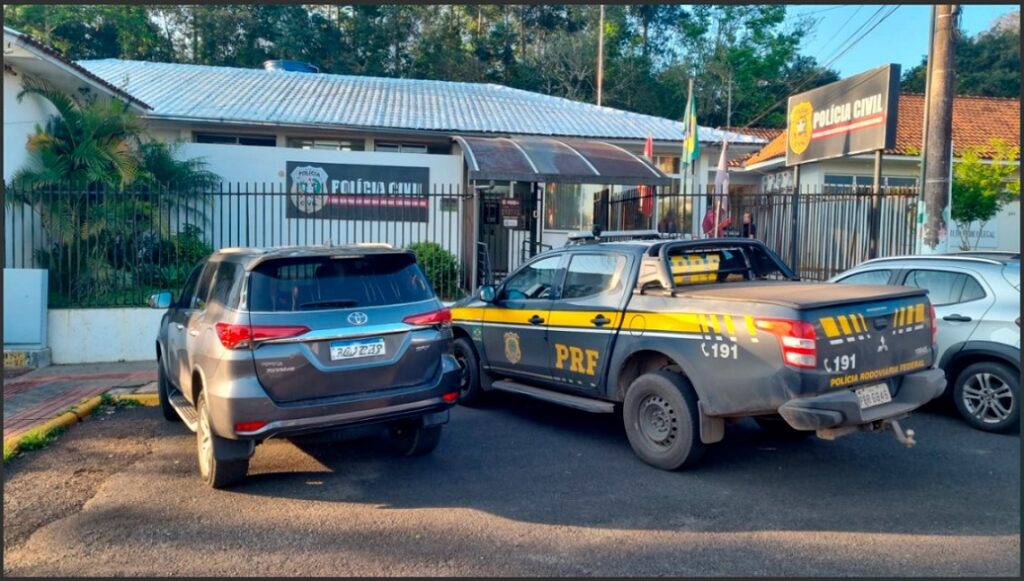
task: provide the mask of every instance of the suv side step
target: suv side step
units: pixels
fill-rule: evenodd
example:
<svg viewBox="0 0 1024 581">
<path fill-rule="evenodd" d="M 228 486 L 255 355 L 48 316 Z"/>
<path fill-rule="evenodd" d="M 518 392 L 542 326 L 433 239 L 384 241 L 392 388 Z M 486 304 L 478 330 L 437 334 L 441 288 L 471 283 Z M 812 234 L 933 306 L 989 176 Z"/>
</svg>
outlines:
<svg viewBox="0 0 1024 581">
<path fill-rule="evenodd" d="M 184 397 L 181 392 L 177 390 L 173 390 L 169 396 L 168 400 L 186 425 L 192 432 L 196 432 L 198 428 L 199 420 L 198 414 L 196 410 Z"/>
<path fill-rule="evenodd" d="M 508 380 L 499 380 L 492 383 L 493 389 L 530 396 L 534 398 L 593 413 L 614 413 L 614 403 L 552 391 Z"/>
</svg>

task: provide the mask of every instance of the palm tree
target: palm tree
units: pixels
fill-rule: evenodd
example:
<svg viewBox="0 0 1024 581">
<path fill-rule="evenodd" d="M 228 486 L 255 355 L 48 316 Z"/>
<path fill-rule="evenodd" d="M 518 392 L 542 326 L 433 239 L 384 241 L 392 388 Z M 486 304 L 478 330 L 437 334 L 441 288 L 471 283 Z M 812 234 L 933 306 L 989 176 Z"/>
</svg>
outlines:
<svg viewBox="0 0 1024 581">
<path fill-rule="evenodd" d="M 19 101 L 31 93 L 49 101 L 57 112 L 28 139 L 29 164 L 15 173 L 8 204 L 21 202 L 35 209 L 52 243 L 49 250 L 36 254 L 44 267 L 49 268 L 54 297 L 93 295 L 104 289 L 132 287 L 140 283 L 144 271 L 148 273 L 154 265 L 147 262 L 147 256 L 140 255 L 138 237 L 149 247 L 171 239 L 169 214 L 180 198 L 176 195 L 162 195 L 173 182 L 194 198 L 220 180 L 198 160 L 176 160 L 171 146 L 157 142 L 144 142 L 145 127 L 141 117 L 124 102 L 113 100 L 82 99 L 42 84 L 28 84 L 18 95 Z"/>
</svg>

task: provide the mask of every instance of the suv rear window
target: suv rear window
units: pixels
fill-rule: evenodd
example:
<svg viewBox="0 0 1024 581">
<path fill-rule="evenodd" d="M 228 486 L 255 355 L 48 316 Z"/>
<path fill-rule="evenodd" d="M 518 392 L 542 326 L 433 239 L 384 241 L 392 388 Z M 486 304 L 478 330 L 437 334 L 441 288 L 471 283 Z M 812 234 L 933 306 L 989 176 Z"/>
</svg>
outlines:
<svg viewBox="0 0 1024 581">
<path fill-rule="evenodd" d="M 272 260 L 259 265 L 250 275 L 248 295 L 249 310 L 256 312 L 287 312 L 313 310 L 359 308 L 423 301 L 435 297 L 431 287 L 412 255 L 387 254 L 356 257 L 318 257 Z"/>
</svg>

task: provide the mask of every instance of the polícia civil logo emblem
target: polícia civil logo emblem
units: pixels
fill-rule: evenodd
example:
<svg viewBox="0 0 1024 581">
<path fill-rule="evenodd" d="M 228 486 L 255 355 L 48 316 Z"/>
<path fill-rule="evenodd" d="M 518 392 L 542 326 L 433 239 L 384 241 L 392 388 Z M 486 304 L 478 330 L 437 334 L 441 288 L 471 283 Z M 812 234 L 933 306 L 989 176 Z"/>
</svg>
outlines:
<svg viewBox="0 0 1024 581">
<path fill-rule="evenodd" d="M 504 350 L 506 358 L 510 363 L 515 364 L 521 360 L 522 355 L 520 345 L 520 338 L 518 334 L 514 332 L 508 332 L 504 334 Z"/>
<path fill-rule="evenodd" d="M 299 211 L 309 214 L 319 212 L 326 203 L 326 195 L 328 175 L 323 168 L 311 166 L 298 166 L 291 172 L 291 200 Z"/>
<path fill-rule="evenodd" d="M 795 153 L 799 155 L 806 151 L 811 141 L 812 134 L 813 108 L 810 102 L 806 101 L 794 106 L 790 113 L 788 141 L 790 149 Z"/>
</svg>

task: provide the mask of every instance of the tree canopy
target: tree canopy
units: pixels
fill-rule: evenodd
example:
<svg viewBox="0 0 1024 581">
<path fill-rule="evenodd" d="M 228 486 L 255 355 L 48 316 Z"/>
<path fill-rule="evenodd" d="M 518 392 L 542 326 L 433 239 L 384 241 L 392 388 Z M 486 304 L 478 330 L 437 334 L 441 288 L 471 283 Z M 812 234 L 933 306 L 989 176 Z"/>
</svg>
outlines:
<svg viewBox="0 0 1024 581">
<path fill-rule="evenodd" d="M 1020 31 L 1020 10 L 1003 15 L 988 29 L 971 38 L 961 32 L 956 42 L 954 56 L 956 94 L 977 96 L 1019 98 L 1021 92 Z M 927 71 L 927 57 L 923 57 L 921 64 L 905 71 L 901 86 L 904 91 L 921 93 L 925 92 L 925 83 Z"/>
<path fill-rule="evenodd" d="M 308 62 L 331 73 L 494 83 L 594 103 L 599 10 L 597 5 L 239 5 L 4 5 L 5 23 L 36 37 L 73 59 L 118 58 L 257 68 L 267 59 L 293 59 Z M 798 53 L 800 41 L 813 25 L 811 20 L 791 17 L 784 5 L 644 5 L 606 5 L 603 105 L 675 119 L 683 115 L 688 81 L 694 78 L 701 124 L 724 127 L 727 117 L 728 88 L 732 88 L 731 125 L 784 126 L 785 106 L 777 104 L 799 84 L 806 89 L 839 79 L 837 73 Z"/>
</svg>

